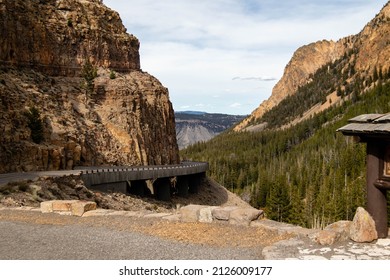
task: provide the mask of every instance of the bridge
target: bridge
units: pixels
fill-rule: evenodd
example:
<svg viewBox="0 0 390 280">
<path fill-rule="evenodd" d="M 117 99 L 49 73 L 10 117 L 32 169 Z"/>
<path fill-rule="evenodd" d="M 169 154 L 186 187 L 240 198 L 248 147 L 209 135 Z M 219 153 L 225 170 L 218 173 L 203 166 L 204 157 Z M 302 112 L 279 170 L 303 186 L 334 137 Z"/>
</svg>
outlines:
<svg viewBox="0 0 390 280">
<path fill-rule="evenodd" d="M 169 200 L 172 193 L 176 193 L 180 196 L 187 196 L 191 193 L 196 193 L 202 181 L 205 177 L 208 169 L 208 163 L 204 162 L 182 162 L 181 164 L 171 165 L 136 166 L 137 167 L 121 166 L 97 167 L 78 167 L 73 170 L 49 171 L 36 172 L 14 173 L 0 174 L 0 185 L 15 181 L 28 180 L 34 180 L 43 176 L 56 177 L 70 175 L 79 175 L 83 181 L 86 187 L 94 190 L 108 192 L 121 192 L 126 194 L 130 193 L 142 196 L 148 194 L 154 195 L 157 199 L 164 200 Z"/>
</svg>

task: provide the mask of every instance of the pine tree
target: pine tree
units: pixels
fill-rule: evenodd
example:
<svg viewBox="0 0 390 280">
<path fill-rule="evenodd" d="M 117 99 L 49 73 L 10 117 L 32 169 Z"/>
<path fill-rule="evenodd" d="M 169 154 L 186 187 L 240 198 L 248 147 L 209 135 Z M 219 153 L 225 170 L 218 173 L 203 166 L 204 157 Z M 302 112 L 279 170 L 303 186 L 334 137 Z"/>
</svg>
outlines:
<svg viewBox="0 0 390 280">
<path fill-rule="evenodd" d="M 292 223 L 293 224 L 302 226 L 306 226 L 306 223 L 304 215 L 305 211 L 305 206 L 301 199 L 299 191 L 299 187 L 295 186 L 292 186 L 291 191 L 290 207 L 289 212 L 289 216 L 287 220 L 288 223 Z"/>
<path fill-rule="evenodd" d="M 290 207 L 291 207 L 286 187 L 279 182 L 274 182 L 270 187 L 269 197 L 267 199 L 267 209 L 266 213 L 268 218 L 281 222 L 287 222 L 290 215 Z"/>
<path fill-rule="evenodd" d="M 93 92 L 94 88 L 94 80 L 97 76 L 97 68 L 93 66 L 90 60 L 89 59 L 85 59 L 85 62 L 82 68 L 81 76 L 85 79 L 84 80 L 85 84 L 84 84 L 86 91 L 86 95 L 90 94 Z"/>
</svg>

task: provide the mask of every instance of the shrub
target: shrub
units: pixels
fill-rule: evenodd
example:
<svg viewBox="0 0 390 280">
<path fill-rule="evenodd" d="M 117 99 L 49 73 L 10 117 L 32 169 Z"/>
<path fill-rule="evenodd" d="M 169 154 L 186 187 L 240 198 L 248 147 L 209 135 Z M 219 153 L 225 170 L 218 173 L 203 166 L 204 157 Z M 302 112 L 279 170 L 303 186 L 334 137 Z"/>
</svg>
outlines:
<svg viewBox="0 0 390 280">
<path fill-rule="evenodd" d="M 43 125 L 40 114 L 39 110 L 35 107 L 31 107 L 25 114 L 28 120 L 28 127 L 30 128 L 31 132 L 31 137 L 33 141 L 33 142 L 38 144 L 42 142 L 44 140 L 43 129 Z"/>
<path fill-rule="evenodd" d="M 116 73 L 112 70 L 111 69 L 110 75 L 110 79 L 115 79 L 116 77 Z"/>
<path fill-rule="evenodd" d="M 73 24 L 72 19 L 69 18 L 67 21 L 67 26 L 71 28 L 73 27 Z"/>
<path fill-rule="evenodd" d="M 83 77 L 85 81 L 86 93 L 92 93 L 92 92 L 94 88 L 94 80 L 97 76 L 97 68 L 93 66 L 89 59 L 86 59 L 84 64 L 82 70 L 81 76 Z"/>
</svg>

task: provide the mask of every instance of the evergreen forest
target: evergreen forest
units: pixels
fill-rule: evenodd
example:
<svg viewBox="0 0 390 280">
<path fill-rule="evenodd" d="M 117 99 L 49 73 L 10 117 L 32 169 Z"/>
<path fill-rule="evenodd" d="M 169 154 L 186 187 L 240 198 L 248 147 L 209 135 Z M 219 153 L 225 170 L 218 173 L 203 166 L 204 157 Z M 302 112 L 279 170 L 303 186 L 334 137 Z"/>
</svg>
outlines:
<svg viewBox="0 0 390 280">
<path fill-rule="evenodd" d="M 332 88 L 325 86 L 315 88 L 309 84 L 295 95 L 287 98 L 277 106 L 264 115 L 258 122 L 268 122 L 268 129 L 258 132 L 236 132 L 228 131 L 205 143 L 199 143 L 181 151 L 181 158 L 209 162 L 210 166 L 209 176 L 227 188 L 250 202 L 252 206 L 264 209 L 268 218 L 278 221 L 286 222 L 311 228 L 322 228 L 335 221 L 352 219 L 357 207 L 365 205 L 366 148 L 364 143 L 357 143 L 350 137 L 343 136 L 337 129 L 347 124 L 348 120 L 361 114 L 390 112 L 390 84 L 388 77 L 376 71 L 368 80 L 356 80 L 355 86 L 332 87 L 342 98 L 342 102 L 291 127 L 282 129 L 280 127 L 326 96 Z M 308 100 L 309 86 L 316 90 L 317 94 L 312 101 Z M 324 67 L 321 71 L 326 75 L 331 67 Z M 326 83 L 330 78 L 323 78 L 321 82 Z M 363 94 L 359 92 L 362 88 L 366 88 Z M 317 93 L 322 89 L 324 93 Z"/>
</svg>

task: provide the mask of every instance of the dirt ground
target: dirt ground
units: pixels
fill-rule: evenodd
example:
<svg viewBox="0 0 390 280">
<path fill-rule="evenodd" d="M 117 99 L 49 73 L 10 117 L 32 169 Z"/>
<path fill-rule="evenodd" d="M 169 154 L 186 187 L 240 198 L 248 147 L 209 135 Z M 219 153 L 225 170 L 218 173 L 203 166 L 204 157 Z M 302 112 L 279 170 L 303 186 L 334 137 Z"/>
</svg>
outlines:
<svg viewBox="0 0 390 280">
<path fill-rule="evenodd" d="M 163 239 L 172 240 L 184 243 L 199 244 L 220 247 L 234 247 L 241 248 L 264 247 L 279 241 L 291 237 L 288 235 L 276 235 L 256 227 L 240 226 L 224 224 L 189 223 L 171 222 L 156 218 L 143 218 L 119 216 L 83 217 L 67 216 L 56 214 L 43 214 L 36 211 L 2 210 L 0 213 L 0 221 L 10 221 L 24 223 L 46 225 L 70 225 L 74 224 L 97 228 L 107 228 L 119 231 L 127 231 L 138 232 L 152 236 L 157 236 Z"/>
<path fill-rule="evenodd" d="M 196 204 L 216 206 L 235 206 L 246 207 L 250 205 L 209 178 L 204 181 L 197 194 L 192 194 L 187 198 L 180 197 L 173 195 L 172 200 L 168 202 L 159 201 L 149 197 L 141 197 L 116 193 L 108 193 L 94 192 L 86 188 L 80 179 L 74 176 L 67 176 L 59 178 L 43 178 L 33 182 L 19 182 L 0 187 L 0 206 L 10 207 L 27 206 L 39 207 L 41 201 L 56 199 L 78 199 L 95 201 L 100 208 L 133 211 L 147 211 L 171 213 L 176 213 L 178 208 L 190 204 Z M 255 246 L 267 246 L 288 237 L 273 235 L 258 228 L 223 224 L 188 223 L 172 222 L 160 219 L 112 216 L 106 217 L 86 217 L 82 218 L 55 214 L 42 214 L 38 212 L 28 211 L 2 210 L 0 214 L 0 220 L 53 225 L 82 224 L 95 227 L 105 227 L 122 231 L 130 230 L 171 240 L 188 243 L 192 243 L 223 247 L 227 246 L 248 248 Z"/>
</svg>

